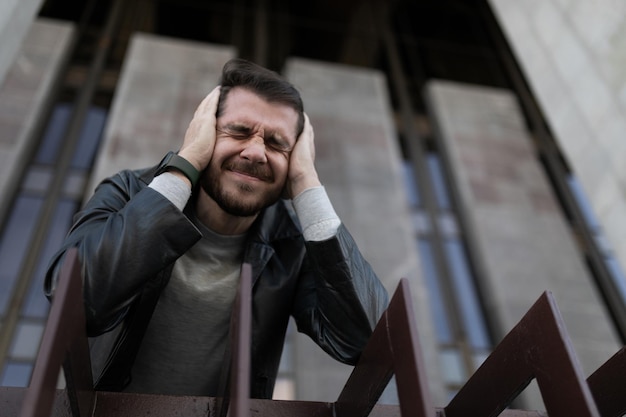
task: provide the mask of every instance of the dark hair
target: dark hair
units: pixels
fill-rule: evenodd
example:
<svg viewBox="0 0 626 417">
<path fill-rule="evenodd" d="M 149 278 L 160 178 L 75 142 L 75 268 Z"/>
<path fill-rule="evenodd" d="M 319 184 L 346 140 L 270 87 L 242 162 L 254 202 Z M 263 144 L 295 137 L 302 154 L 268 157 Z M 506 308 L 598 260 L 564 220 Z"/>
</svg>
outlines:
<svg viewBox="0 0 626 417">
<path fill-rule="evenodd" d="M 229 61 L 223 67 L 220 83 L 221 87 L 220 98 L 216 114 L 218 118 L 224 111 L 224 104 L 229 91 L 235 87 L 242 87 L 258 95 L 269 102 L 282 104 L 293 108 L 298 114 L 298 119 L 296 129 L 296 139 L 301 134 L 304 124 L 303 104 L 300 94 L 294 86 L 277 73 L 252 62 L 237 58 Z"/>
</svg>

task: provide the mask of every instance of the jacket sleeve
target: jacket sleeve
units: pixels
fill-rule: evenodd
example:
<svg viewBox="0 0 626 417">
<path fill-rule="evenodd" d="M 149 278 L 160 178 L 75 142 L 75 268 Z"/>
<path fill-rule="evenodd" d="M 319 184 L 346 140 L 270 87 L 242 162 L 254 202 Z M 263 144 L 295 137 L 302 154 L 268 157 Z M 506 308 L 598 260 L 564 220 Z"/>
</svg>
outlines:
<svg viewBox="0 0 626 417">
<path fill-rule="evenodd" d="M 112 329 L 121 319 L 147 283 L 162 276 L 160 272 L 170 265 L 200 238 L 200 234 L 186 216 L 164 197 L 144 184 L 139 185 L 139 179 L 128 170 L 103 181 L 81 211 L 75 216 L 73 225 L 61 249 L 51 260 L 45 279 L 44 290 L 49 298 L 54 293 L 60 269 L 66 250 L 71 247 L 77 247 L 83 280 L 85 308 L 88 336 L 95 336 Z"/>
<path fill-rule="evenodd" d="M 318 242 L 306 241 L 306 257 L 303 267 L 294 309 L 294 314 L 299 331 L 308 334 L 319 346 L 336 359 L 344 363 L 354 365 L 367 342 L 375 326 L 388 304 L 388 294 L 371 267 L 363 257 L 352 237 L 342 223 L 333 238 Z"/>
</svg>

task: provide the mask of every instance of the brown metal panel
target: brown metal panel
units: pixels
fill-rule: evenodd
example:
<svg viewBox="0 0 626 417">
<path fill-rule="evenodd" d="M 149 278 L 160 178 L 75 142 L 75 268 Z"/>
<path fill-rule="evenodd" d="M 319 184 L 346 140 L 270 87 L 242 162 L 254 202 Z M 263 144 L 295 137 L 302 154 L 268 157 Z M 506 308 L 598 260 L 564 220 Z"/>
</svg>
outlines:
<svg viewBox="0 0 626 417">
<path fill-rule="evenodd" d="M 203 417 L 214 416 L 214 411 L 216 408 L 216 399 L 208 397 L 159 395 L 145 394 L 123 393 L 97 392 L 97 405 L 93 417 L 137 417 L 141 416 L 164 417 L 182 416 L 189 417 Z"/>
<path fill-rule="evenodd" d="M 602 417 L 620 417 L 626 414 L 626 347 L 624 347 L 613 356 L 592 374 L 587 381 Z"/>
<path fill-rule="evenodd" d="M 20 414 L 26 393 L 27 389 L 19 387 L 0 387 L 0 416 L 5 417 L 18 417 Z M 54 405 L 48 414 L 44 414 L 41 416 L 68 417 L 72 416 L 68 397 L 65 390 L 54 390 Z"/>
<path fill-rule="evenodd" d="M 97 406 L 92 417 L 171 417 L 175 416 L 194 417 L 211 417 L 216 416 L 216 398 L 210 397 L 175 396 L 122 393 L 97 392 Z M 324 402 L 286 401 L 250 399 L 250 416 L 258 417 L 333 417 L 333 404 Z M 17 417 L 19 413 L 25 392 L 24 388 L 0 387 L 0 416 L 5 417 Z M 71 417 L 65 392 L 57 389 L 55 406 L 49 415 L 56 417 Z M 379 405 L 374 406 L 368 417 L 401 417 L 400 407 L 396 405 Z M 514 410 L 504 410 L 500 417 L 546 417 L 547 414 L 536 411 Z M 443 410 L 438 409 L 433 412 L 432 417 L 444 417 Z"/>
<path fill-rule="evenodd" d="M 407 279 L 402 279 L 386 311 L 380 319 L 357 364 L 335 404 L 336 416 L 367 417 L 387 385 L 391 377 L 395 372 L 398 388 L 401 413 L 406 416 L 425 417 L 434 415 L 435 411 L 427 385 L 425 368 L 419 343 Z"/>
<path fill-rule="evenodd" d="M 65 372 L 68 388 L 69 401 L 73 416 L 90 416 L 93 410 L 95 397 L 92 385 L 91 369 L 85 327 L 85 321 L 82 288 L 82 282 L 76 249 L 71 249 L 67 253 L 60 275 L 59 281 L 52 304 L 29 387 L 26 392 L 21 413 L 22 417 L 37 417 L 49 415 L 56 393 L 56 385 L 62 362 L 67 358 Z"/>
<path fill-rule="evenodd" d="M 66 390 L 71 407 L 74 416 L 90 416 L 95 406 L 95 397 L 89 347 L 86 334 L 86 321 L 84 312 L 82 279 L 76 250 L 72 248 L 71 274 L 69 278 L 72 283 L 73 292 L 70 296 L 72 310 L 63 320 L 63 325 L 67 326 L 69 321 L 73 328 L 70 334 L 69 345 L 65 355 L 63 367 L 66 384 Z"/>
<path fill-rule="evenodd" d="M 232 345 L 232 358 L 230 384 L 231 382 L 230 393 L 232 404 L 229 415 L 232 417 L 248 417 L 250 413 L 249 401 L 250 393 L 251 317 L 251 285 L 252 279 L 251 266 L 245 262 L 242 267 L 238 293 L 236 298 L 234 307 L 231 331 Z"/>
<path fill-rule="evenodd" d="M 389 347 L 388 322 L 387 311 L 381 317 L 349 378 L 335 403 L 335 413 L 336 417 L 351 416 L 367 416 L 378 400 L 393 375 L 394 367 L 392 353 Z M 395 297 L 391 302 L 393 305 Z"/>
<path fill-rule="evenodd" d="M 409 287 L 407 279 L 402 279 L 394 297 L 398 299 L 394 304 L 389 306 L 388 310 L 389 332 L 389 345 L 392 350 L 394 359 L 394 369 L 396 377 L 398 394 L 402 415 L 407 416 L 423 417 L 432 416 L 434 412 L 434 407 L 426 379 L 426 368 L 419 343 L 414 311 L 412 306 Z"/>
<path fill-rule="evenodd" d="M 532 379 L 536 378 L 548 414 L 555 417 L 565 416 L 572 417 L 599 417 L 600 415 L 589 390 L 566 332 L 564 324 L 552 295 L 546 291 L 520 321 L 505 337 L 483 364 L 472 376 L 445 408 L 446 417 L 455 417 L 468 416 L 477 417 L 498 415 L 528 384 Z"/>
<path fill-rule="evenodd" d="M 249 398 L 250 376 L 251 302 L 251 271 L 249 265 L 243 265 L 239 290 L 233 313 L 231 337 L 232 360 L 230 381 L 231 417 L 291 416 L 328 417 L 389 417 L 412 416 L 452 417 L 461 416 L 546 417 L 542 412 L 504 409 L 521 392 L 532 378 L 536 378 L 550 416 L 597 417 L 601 416 L 591 394 L 595 395 L 603 417 L 620 417 L 626 412 L 626 348 L 622 349 L 601 367 L 585 382 L 555 303 L 549 292 L 544 293 L 517 325 L 504 339 L 448 405 L 442 409 L 434 409 L 427 387 L 425 369 L 420 349 L 407 280 L 401 280 L 388 308 L 376 327 L 356 367 L 335 403 L 259 400 Z M 3 417 L 34 416 L 76 417 L 80 415 L 97 417 L 170 416 L 208 417 L 221 415 L 228 409 L 228 398 L 200 397 L 94 392 L 92 388 L 82 297 L 82 283 L 76 250 L 67 253 L 29 389 L 0 387 L 0 408 Z M 400 406 L 375 404 L 395 372 Z M 64 358 L 68 389 L 63 391 L 55 388 L 58 371 Z"/>
<path fill-rule="evenodd" d="M 161 417 L 183 416 L 188 417 L 211 417 L 216 416 L 218 412 L 217 399 L 212 397 L 173 396 L 124 393 L 112 393 L 98 392 L 98 406 L 93 417 L 138 417 L 142 416 Z M 265 416 L 270 417 L 331 417 L 331 404 L 319 402 L 281 401 L 250 399 L 247 412 L 252 416 L 257 417 Z M 388 414 L 382 414 L 376 417 L 392 417 Z"/>
</svg>

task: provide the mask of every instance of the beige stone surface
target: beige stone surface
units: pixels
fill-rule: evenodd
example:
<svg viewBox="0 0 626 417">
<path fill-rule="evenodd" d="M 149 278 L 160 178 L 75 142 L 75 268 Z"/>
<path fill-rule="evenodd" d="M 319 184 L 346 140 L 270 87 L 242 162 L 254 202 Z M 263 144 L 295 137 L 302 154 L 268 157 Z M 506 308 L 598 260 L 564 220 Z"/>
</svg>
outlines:
<svg viewBox="0 0 626 417">
<path fill-rule="evenodd" d="M 153 35 L 138 33 L 133 35 L 124 63 L 107 124 L 103 140 L 90 181 L 89 190 L 93 190 L 100 180 L 123 169 L 147 167 L 158 163 L 168 151 L 176 151 L 182 143 L 184 134 L 196 108 L 205 96 L 217 85 L 223 64 L 237 54 L 232 47 L 190 42 Z"/>
<path fill-rule="evenodd" d="M 466 213 L 469 242 L 480 256 L 477 262 L 480 268 L 478 277 L 491 302 L 486 314 L 501 318 L 502 328 L 498 329 L 501 337 L 513 327 L 544 291 L 551 291 L 555 297 L 585 375 L 590 375 L 621 347 L 611 324 L 611 320 L 588 272 L 582 261 L 561 210 L 535 154 L 513 94 L 508 91 L 434 80 L 428 86 L 428 97 L 430 106 L 452 167 L 452 173 L 459 189 L 461 209 Z"/>
<path fill-rule="evenodd" d="M 9 196 L 13 195 L 20 183 L 23 168 L 29 164 L 31 154 L 37 144 L 34 135 L 45 121 L 44 116 L 56 78 L 62 65 L 65 61 L 75 32 L 72 24 L 43 19 L 38 19 L 29 29 L 15 60 L 9 69 L 4 80 L 0 85 L 0 220 L 6 215 L 10 201 Z"/>
<path fill-rule="evenodd" d="M 437 404 L 444 404 L 444 398 L 427 291 L 423 280 L 403 183 L 401 159 L 385 79 L 380 72 L 360 68 L 293 58 L 288 61 L 285 74 L 302 93 L 305 109 L 311 120 L 315 133 L 317 170 L 339 216 L 352 233 L 359 247 L 392 295 L 400 278 L 409 278 L 420 337 L 428 366 L 429 383 Z M 316 346 L 306 338 L 297 338 L 298 398 L 319 401 L 335 401 L 347 379 L 350 368 L 339 364 L 328 357 Z M 393 385 L 382 398 L 383 404 L 397 401 Z"/>
<path fill-rule="evenodd" d="M 2 83 L 7 73 L 13 65 L 26 38 L 43 0 L 3 0 L 0 4 L 0 83 Z"/>
<path fill-rule="evenodd" d="M 626 270 L 626 216 L 624 209 L 626 198 L 626 136 L 626 2 L 619 0 L 543 0 L 539 1 L 489 0 L 491 5 L 541 107 L 565 157 L 580 180 L 622 269 Z M 609 188 L 612 195 L 606 196 Z"/>
</svg>

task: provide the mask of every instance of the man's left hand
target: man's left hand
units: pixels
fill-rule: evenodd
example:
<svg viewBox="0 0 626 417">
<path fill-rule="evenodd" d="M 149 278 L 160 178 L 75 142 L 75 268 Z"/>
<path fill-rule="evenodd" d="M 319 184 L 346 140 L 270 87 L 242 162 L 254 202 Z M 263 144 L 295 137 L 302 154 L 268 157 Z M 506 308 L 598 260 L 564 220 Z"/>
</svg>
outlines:
<svg viewBox="0 0 626 417">
<path fill-rule="evenodd" d="M 314 134 L 312 126 L 308 117 L 305 112 L 304 116 L 305 120 L 303 131 L 298 138 L 290 156 L 289 168 L 287 182 L 287 192 L 289 198 L 294 198 L 304 190 L 321 185 L 314 164 L 315 155 Z"/>
</svg>

